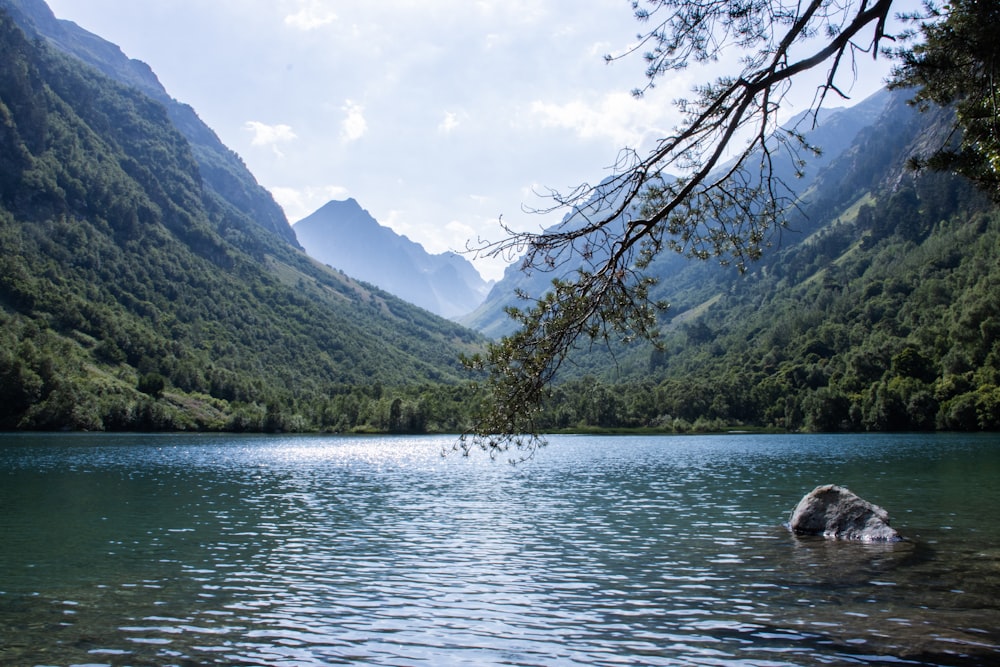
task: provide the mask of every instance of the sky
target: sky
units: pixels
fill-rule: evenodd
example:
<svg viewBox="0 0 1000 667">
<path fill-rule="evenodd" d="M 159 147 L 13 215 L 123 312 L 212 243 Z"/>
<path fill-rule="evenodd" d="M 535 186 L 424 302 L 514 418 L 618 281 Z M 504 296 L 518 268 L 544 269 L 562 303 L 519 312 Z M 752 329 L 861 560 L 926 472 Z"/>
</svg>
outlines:
<svg viewBox="0 0 1000 667">
<path fill-rule="evenodd" d="M 273 195 L 293 224 L 331 200 L 353 197 L 379 221 L 435 253 L 465 250 L 469 241 L 502 239 L 500 221 L 518 230 L 539 230 L 561 219 L 524 211 L 548 206 L 543 193 L 601 181 L 623 147 L 642 150 L 677 124 L 679 116 L 671 100 L 688 95 L 693 84 L 713 78 L 693 69 L 663 81 L 640 100 L 629 93 L 646 82 L 641 55 L 606 64 L 604 55 L 621 53 L 632 44 L 642 26 L 634 19 L 630 0 L 47 0 L 54 13 L 120 46 L 127 56 L 149 63 L 171 96 L 191 106 Z M 860 101 L 883 85 L 889 65 L 882 59 L 861 68 L 847 105 Z M 506 262 L 467 255 L 487 280 L 500 278 Z"/>
</svg>

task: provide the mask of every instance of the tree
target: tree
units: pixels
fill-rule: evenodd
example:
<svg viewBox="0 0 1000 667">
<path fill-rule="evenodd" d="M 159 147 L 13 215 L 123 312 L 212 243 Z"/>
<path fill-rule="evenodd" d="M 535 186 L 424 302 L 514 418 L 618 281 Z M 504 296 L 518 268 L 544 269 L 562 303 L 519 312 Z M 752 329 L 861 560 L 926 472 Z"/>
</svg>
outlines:
<svg viewBox="0 0 1000 667">
<path fill-rule="evenodd" d="M 143 374 L 139 379 L 137 386 L 139 391 L 155 398 L 160 398 L 165 388 L 165 378 L 160 374 L 156 372 L 151 372 Z"/>
<path fill-rule="evenodd" d="M 923 41 L 912 48 L 898 50 L 899 63 L 894 72 L 894 85 L 918 88 L 913 103 L 925 110 L 929 105 L 954 106 L 956 117 L 955 131 L 956 140 L 925 157 L 914 158 L 913 165 L 958 173 L 974 182 L 1000 203 L 1000 41 L 996 37 L 996 26 L 1000 20 L 1000 4 L 995 0 L 951 0 L 947 6 L 939 7 L 928 1 L 922 14 L 910 17 L 919 24 L 919 33 L 911 33 L 910 37 L 922 37 Z"/>
<path fill-rule="evenodd" d="M 579 345 L 642 337 L 657 343 L 656 314 L 667 306 L 648 298 L 653 281 L 643 273 L 653 259 L 666 249 L 699 259 L 715 258 L 742 271 L 766 249 L 771 231 L 782 226 L 795 204 L 793 190 L 775 173 L 777 159 L 789 157 L 801 168 L 804 156 L 820 151 L 805 140 L 802 130 L 778 127 L 776 114 L 796 83 L 818 67 L 824 71 L 806 118 L 815 122 L 819 108 L 830 95 L 844 97 L 862 58 L 901 54 L 887 47 L 898 36 L 886 33 L 894 0 L 647 0 L 631 6 L 645 27 L 635 47 L 609 61 L 642 51 L 647 66 L 645 87 L 634 92 L 640 96 L 666 75 L 694 64 L 714 61 L 733 48 L 741 54 L 741 70 L 694 89 L 694 98 L 676 101 L 684 120 L 646 155 L 624 149 L 610 177 L 596 186 L 585 184 L 567 194 L 552 192 L 553 207 L 575 211 L 559 227 L 539 233 L 521 233 L 504 226 L 505 239 L 484 243 L 475 251 L 491 256 L 523 255 L 523 269 L 569 272 L 553 279 L 551 291 L 522 309 L 507 310 L 521 329 L 489 346 L 484 354 L 465 359 L 468 366 L 486 373 L 484 410 L 476 427 L 459 442 L 464 452 L 479 447 L 494 454 L 516 448 L 531 450 L 544 443 L 535 426 L 541 403 L 566 356 Z M 938 19 L 928 12 L 927 26 Z M 995 22 L 981 25 L 986 34 Z"/>
</svg>

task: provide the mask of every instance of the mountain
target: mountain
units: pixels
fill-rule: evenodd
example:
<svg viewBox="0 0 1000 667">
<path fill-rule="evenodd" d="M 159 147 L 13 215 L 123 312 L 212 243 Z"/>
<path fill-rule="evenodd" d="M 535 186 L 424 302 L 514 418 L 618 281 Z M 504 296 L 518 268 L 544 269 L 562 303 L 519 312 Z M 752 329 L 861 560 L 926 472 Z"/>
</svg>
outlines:
<svg viewBox="0 0 1000 667">
<path fill-rule="evenodd" d="M 661 320 L 661 345 L 617 345 L 612 350 L 584 347 L 572 352 L 538 421 L 540 429 L 646 427 L 675 432 L 753 428 L 821 431 L 1000 430 L 1000 209 L 966 180 L 950 174 L 908 169 L 911 156 L 928 154 L 953 137 L 953 111 L 943 108 L 920 113 L 907 104 L 907 90 L 891 94 L 875 121 L 857 131 L 852 142 L 814 175 L 799 215 L 745 275 L 713 263 L 663 258 L 650 267 L 660 279 L 651 296 L 672 304 Z"/>
<path fill-rule="evenodd" d="M 369 282 L 403 299 L 444 317 L 453 318 L 470 312 L 482 303 L 489 287 L 469 261 L 454 252 L 431 255 L 422 246 L 380 224 L 352 198 L 344 201 L 331 201 L 309 216 L 294 224 L 294 230 L 299 241 L 310 256 L 357 279 Z"/>
<path fill-rule="evenodd" d="M 206 176 L 205 145 L 192 142 L 174 119 L 171 106 L 71 55 L 34 31 L 26 34 L 11 17 L 38 4 L 3 0 L 0 10 L 0 203 L 0 429 L 352 429 L 414 430 L 459 428 L 465 371 L 457 357 L 481 345 L 474 333 L 368 285 L 361 284 L 309 258 L 276 223 L 268 196 L 245 198 L 225 180 Z M 108 52 L 107 42 L 67 29 L 95 51 Z"/>
<path fill-rule="evenodd" d="M 852 146 L 859 132 L 877 122 L 894 97 L 889 91 L 882 90 L 850 108 L 822 109 L 814 121 L 811 113 L 802 113 L 792 118 L 785 126 L 801 132 L 809 143 L 822 149 L 821 155 L 809 158 L 803 167 L 794 164 L 784 151 L 777 151 L 784 159 L 777 160 L 774 167 L 775 178 L 795 186 L 803 196 L 813 196 L 810 192 L 816 180 L 833 161 Z M 524 303 L 514 295 L 522 293 L 537 297 L 548 291 L 553 277 L 562 277 L 545 271 L 533 270 L 525 273 L 516 261 L 507 268 L 502 279 L 495 284 L 485 300 L 476 310 L 461 318 L 460 322 L 494 338 L 511 332 L 514 325 L 504 310 L 511 306 L 523 307 Z M 660 278 L 661 284 L 674 286 L 690 281 L 701 282 L 705 265 L 695 264 L 678 255 L 665 252 L 650 267 L 649 273 Z M 576 218 L 582 217 L 578 211 L 572 211 L 561 221 L 560 226 L 573 225 Z M 785 243 L 793 242 L 802 235 L 787 234 L 781 240 Z M 802 176 L 796 177 L 797 169 L 802 169 Z"/>
<path fill-rule="evenodd" d="M 38 2 L 0 0 L 0 260 L 0 429 L 462 430 L 471 412 L 468 378 L 457 357 L 483 348 L 478 334 L 308 257 L 272 216 L 273 201 L 242 175 L 236 181 L 214 177 L 207 150 L 171 103 L 144 92 L 145 68 L 119 60 L 107 43 L 66 26 L 62 41 L 90 57 L 85 63 L 42 32 Z M 661 322 L 662 344 L 573 350 L 537 422 L 541 428 L 648 427 L 667 432 L 758 427 L 794 430 L 1000 430 L 1000 210 L 966 181 L 946 174 L 908 171 L 909 157 L 938 147 L 951 136 L 952 114 L 946 109 L 921 114 L 907 105 L 905 90 L 861 108 L 825 113 L 816 132 L 837 127 L 837 141 L 810 138 L 827 150 L 822 164 L 803 181 L 801 210 L 745 276 L 718 265 L 666 254 L 650 267 L 659 281 L 651 296 L 672 303 Z M 549 274 L 515 277 L 532 294 L 544 291 Z M 491 300 L 513 300 L 509 280 L 492 291 Z M 114 79 L 96 64 L 100 52 L 116 63 Z M 499 314 L 484 311 L 484 329 L 501 328 Z"/>
<path fill-rule="evenodd" d="M 294 245 L 298 244 L 282 209 L 278 206 L 269 192 L 258 184 L 238 155 L 222 144 L 215 132 L 202 121 L 191 107 L 171 98 L 147 63 L 128 58 L 119 47 L 69 21 L 57 19 L 43 0 L 0 0 L 0 9 L 5 9 L 28 36 L 42 39 L 51 46 L 86 63 L 112 79 L 137 90 L 163 105 L 172 123 L 188 140 L 202 179 L 209 185 L 208 191 L 219 198 L 217 205 L 233 209 L 229 217 L 239 219 L 245 233 L 256 234 L 260 228 Z"/>
</svg>

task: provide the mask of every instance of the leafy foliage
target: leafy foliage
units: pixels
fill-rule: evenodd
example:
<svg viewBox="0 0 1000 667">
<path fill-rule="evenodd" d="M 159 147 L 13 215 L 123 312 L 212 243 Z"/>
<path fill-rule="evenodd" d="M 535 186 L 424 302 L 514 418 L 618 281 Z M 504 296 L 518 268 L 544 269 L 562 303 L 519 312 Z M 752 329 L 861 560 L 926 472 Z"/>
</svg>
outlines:
<svg viewBox="0 0 1000 667">
<path fill-rule="evenodd" d="M 655 337 L 655 330 L 647 326 L 660 305 L 646 300 L 650 284 L 643 271 L 665 249 L 698 259 L 718 258 L 743 270 L 767 248 L 770 232 L 783 225 L 796 200 L 793 189 L 774 171 L 774 164 L 788 157 L 801 166 L 801 154 L 818 153 L 797 129 L 777 126 L 777 112 L 796 78 L 815 67 L 829 67 L 814 99 L 814 115 L 828 94 L 839 94 L 844 69 L 852 72 L 858 53 L 879 54 L 893 0 L 834 3 L 828 0 L 744 2 L 721 0 L 695 3 L 678 0 L 635 1 L 632 5 L 638 19 L 651 25 L 631 52 L 645 48 L 647 88 L 669 73 L 687 68 L 691 62 L 714 61 L 731 48 L 741 55 L 739 71 L 695 88 L 694 98 L 677 101 L 684 120 L 645 156 L 624 149 L 611 177 L 594 188 L 586 184 L 565 196 L 554 192 L 555 207 L 590 208 L 583 222 L 536 234 L 506 231 L 506 239 L 484 245 L 479 252 L 502 255 L 525 249 L 525 267 L 581 266 L 571 277 L 560 277 L 553 295 L 557 308 L 543 300 L 520 320 L 530 324 L 508 341 L 488 348 L 483 366 L 489 370 L 496 414 L 484 417 L 478 444 L 488 449 L 504 444 L 490 433 L 500 423 L 517 422 L 514 416 L 501 417 L 499 412 L 526 408 L 507 399 L 515 382 L 524 384 L 527 400 L 542 395 L 529 387 L 555 375 L 565 353 L 581 339 L 622 327 L 627 333 Z M 566 318 L 564 312 L 583 315 Z M 726 162 L 730 149 L 736 156 Z"/>
<path fill-rule="evenodd" d="M 988 0 L 955 0 L 942 8 L 926 3 L 924 14 L 912 17 L 912 21 L 919 22 L 922 41 L 909 50 L 899 51 L 900 64 L 895 71 L 895 85 L 918 88 L 914 102 L 925 108 L 928 103 L 944 106 L 953 105 L 956 111 L 956 140 L 937 150 L 929 157 L 916 160 L 915 165 L 956 172 L 974 181 L 1000 202 L 1000 59 L 1000 45 L 996 38 L 995 27 L 1000 21 L 1000 3 Z"/>
<path fill-rule="evenodd" d="M 749 275 L 739 278 L 693 266 L 702 279 L 676 296 L 677 312 L 662 327 L 661 345 L 617 349 L 617 364 L 597 352 L 569 357 L 561 378 L 545 396 L 534 423 L 540 430 L 646 428 L 664 432 L 716 431 L 737 428 L 831 431 L 939 430 L 997 430 L 1000 377 L 1000 212 L 964 179 L 929 172 L 873 194 L 856 191 L 857 199 L 803 243 L 767 256 Z M 871 160 L 886 160 L 874 151 Z"/>
</svg>

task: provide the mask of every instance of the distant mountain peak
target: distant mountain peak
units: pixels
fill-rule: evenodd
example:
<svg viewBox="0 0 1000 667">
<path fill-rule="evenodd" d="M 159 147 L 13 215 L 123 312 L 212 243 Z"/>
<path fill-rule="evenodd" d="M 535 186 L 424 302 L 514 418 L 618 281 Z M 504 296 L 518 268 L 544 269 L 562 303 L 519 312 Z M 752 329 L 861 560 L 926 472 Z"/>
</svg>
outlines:
<svg viewBox="0 0 1000 667">
<path fill-rule="evenodd" d="M 381 224 L 353 198 L 328 202 L 312 214 L 294 224 L 294 230 L 299 241 L 309 255 L 357 279 L 371 283 L 412 303 L 444 317 L 455 318 L 471 312 L 481 304 L 492 284 L 485 281 L 467 259 L 451 251 L 438 254 L 428 253 L 423 246 Z"/>
<path fill-rule="evenodd" d="M 242 206 L 238 195 L 218 188 L 249 183 L 233 171 L 229 180 L 203 173 L 225 165 L 210 155 L 199 163 L 194 154 L 211 148 L 186 141 L 165 104 L 47 43 L 39 33 L 21 28 L 5 0 L 0 2 L 0 242 L 0 429 L 169 430 L 346 430 L 363 424 L 332 401 L 346 387 L 402 387 L 459 382 L 468 377 L 457 357 L 477 348 L 478 337 L 470 331 L 320 265 L 282 237 L 262 229 L 253 206 Z M 423 431 L 428 414 L 405 427 Z M 280 221 L 295 238 L 282 213 Z"/>
<path fill-rule="evenodd" d="M 332 200 L 328 202 L 319 209 L 319 211 L 340 210 L 347 210 L 352 209 L 366 213 L 368 213 L 359 203 L 355 198 L 351 197 L 341 200 Z"/>
</svg>

